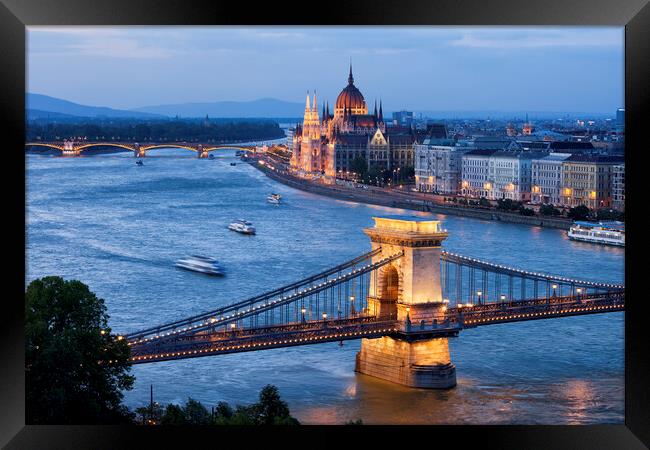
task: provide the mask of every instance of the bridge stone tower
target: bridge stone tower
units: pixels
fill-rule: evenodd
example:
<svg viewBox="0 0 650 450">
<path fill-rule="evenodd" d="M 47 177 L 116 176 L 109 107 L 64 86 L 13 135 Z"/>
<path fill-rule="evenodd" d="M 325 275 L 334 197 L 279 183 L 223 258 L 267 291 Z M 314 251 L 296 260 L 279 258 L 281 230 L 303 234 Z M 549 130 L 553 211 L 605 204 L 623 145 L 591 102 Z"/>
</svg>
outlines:
<svg viewBox="0 0 650 450">
<path fill-rule="evenodd" d="M 373 257 L 374 262 L 401 251 L 404 255 L 390 264 L 382 267 L 379 272 L 371 277 L 368 299 L 369 311 L 388 320 L 397 319 L 399 330 L 397 334 L 376 339 L 363 339 L 361 349 L 356 358 L 355 371 L 411 387 L 424 388 L 450 388 L 456 385 L 455 367 L 451 362 L 447 337 L 434 337 L 418 331 L 421 326 L 443 323 L 446 306 L 443 302 L 440 278 L 440 261 L 441 243 L 449 235 L 441 227 L 439 221 L 425 220 L 418 218 L 384 218 L 374 217 L 375 227 L 363 229 L 370 238 L 373 251 L 381 246 L 381 252 Z"/>
</svg>

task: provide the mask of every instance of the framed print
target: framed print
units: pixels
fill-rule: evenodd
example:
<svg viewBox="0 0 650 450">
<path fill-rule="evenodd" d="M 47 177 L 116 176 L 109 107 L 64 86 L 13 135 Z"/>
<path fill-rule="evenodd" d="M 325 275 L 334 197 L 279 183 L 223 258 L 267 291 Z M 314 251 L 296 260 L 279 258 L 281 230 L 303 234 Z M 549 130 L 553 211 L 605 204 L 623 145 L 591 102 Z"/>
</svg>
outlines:
<svg viewBox="0 0 650 450">
<path fill-rule="evenodd" d="M 642 208 L 631 204 L 641 190 L 641 121 L 648 102 L 648 6 L 646 1 L 518 3 L 461 1 L 327 4 L 310 13 L 304 4 L 237 4 L 218 2 L 55 2 L 2 0 L 3 92 L 12 250 L 11 293 L 7 295 L 3 353 L 6 369 L 2 442 L 8 448 L 129 447 L 134 437 L 173 438 L 227 436 L 243 440 L 252 428 L 282 438 L 293 433 L 382 435 L 404 425 L 417 443 L 436 434 L 453 442 L 471 436 L 494 448 L 643 448 L 648 445 L 648 354 L 639 296 L 644 265 L 640 259 Z"/>
</svg>

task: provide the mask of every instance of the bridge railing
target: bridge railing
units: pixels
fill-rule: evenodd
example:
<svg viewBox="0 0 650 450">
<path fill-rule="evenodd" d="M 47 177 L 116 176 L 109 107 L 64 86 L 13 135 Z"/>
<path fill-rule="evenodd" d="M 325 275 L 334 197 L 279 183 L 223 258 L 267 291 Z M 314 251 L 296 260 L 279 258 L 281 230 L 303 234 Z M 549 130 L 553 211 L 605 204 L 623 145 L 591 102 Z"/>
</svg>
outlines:
<svg viewBox="0 0 650 450">
<path fill-rule="evenodd" d="M 608 283 L 602 283 L 525 270 L 488 262 L 469 257 L 448 252 L 442 252 L 441 259 L 441 274 L 443 298 L 447 299 L 452 306 L 459 304 L 478 304 L 490 302 L 558 297 L 569 295 L 582 295 L 615 291 L 625 288 L 622 284 Z"/>
<path fill-rule="evenodd" d="M 238 303 L 236 308 L 227 310 L 230 314 L 211 317 L 188 327 L 177 329 L 170 329 L 165 333 L 150 334 L 144 337 L 135 336 L 128 341 L 131 345 L 154 341 L 175 339 L 186 334 L 192 334 L 204 330 L 222 327 L 229 329 L 246 327 L 251 328 L 276 324 L 287 324 L 291 322 L 303 322 L 321 318 L 345 318 L 359 314 L 359 312 L 367 309 L 367 297 L 370 273 L 402 256 L 402 252 L 382 259 L 374 263 L 370 262 L 358 267 L 356 265 L 349 266 L 347 272 L 337 270 L 338 274 L 331 278 L 319 278 L 320 283 L 303 284 L 301 289 L 296 289 L 287 295 L 266 297 L 253 303 Z M 376 250 L 365 255 L 376 254 Z"/>
<path fill-rule="evenodd" d="M 496 302 L 479 305 L 461 305 L 447 309 L 446 318 L 452 322 L 459 322 L 464 327 L 523 320 L 558 317 L 566 315 L 584 314 L 599 312 L 617 311 L 625 308 L 625 290 L 619 290 L 602 293 L 583 295 L 575 295 L 559 297 L 553 297 L 546 299 L 532 299 L 519 301 Z"/>
</svg>

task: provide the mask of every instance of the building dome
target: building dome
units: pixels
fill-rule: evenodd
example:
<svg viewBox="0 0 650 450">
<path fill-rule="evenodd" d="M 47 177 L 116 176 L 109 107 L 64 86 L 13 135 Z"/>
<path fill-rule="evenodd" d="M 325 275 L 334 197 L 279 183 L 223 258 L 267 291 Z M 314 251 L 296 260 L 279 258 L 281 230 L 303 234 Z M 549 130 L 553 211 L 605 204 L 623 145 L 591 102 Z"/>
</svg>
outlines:
<svg viewBox="0 0 650 450">
<path fill-rule="evenodd" d="M 337 98 L 335 106 L 335 111 L 338 112 L 346 108 L 350 108 L 353 114 L 366 114 L 367 112 L 366 104 L 362 94 L 356 86 L 354 86 L 354 80 L 352 74 L 352 69 L 350 66 L 350 71 L 348 79 L 348 84 L 341 92 Z"/>
</svg>

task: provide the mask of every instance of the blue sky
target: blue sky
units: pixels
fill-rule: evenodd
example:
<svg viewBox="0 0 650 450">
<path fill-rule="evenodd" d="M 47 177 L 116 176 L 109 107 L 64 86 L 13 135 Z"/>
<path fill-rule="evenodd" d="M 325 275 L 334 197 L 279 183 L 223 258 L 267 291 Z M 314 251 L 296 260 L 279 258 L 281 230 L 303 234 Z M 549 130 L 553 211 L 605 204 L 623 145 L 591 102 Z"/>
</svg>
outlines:
<svg viewBox="0 0 650 450">
<path fill-rule="evenodd" d="M 89 105 L 129 108 L 160 104 L 230 100 L 241 101 L 269 97 L 290 101 L 303 102 L 307 90 L 316 89 L 319 99 L 333 102 L 346 83 L 349 60 L 353 65 L 355 82 L 370 105 L 377 98 L 382 98 L 386 111 L 400 109 L 446 111 L 494 110 L 501 111 L 551 111 L 612 113 L 624 104 L 624 29 L 617 27 L 55 27 L 27 28 L 28 73 L 27 90 Z"/>
</svg>

